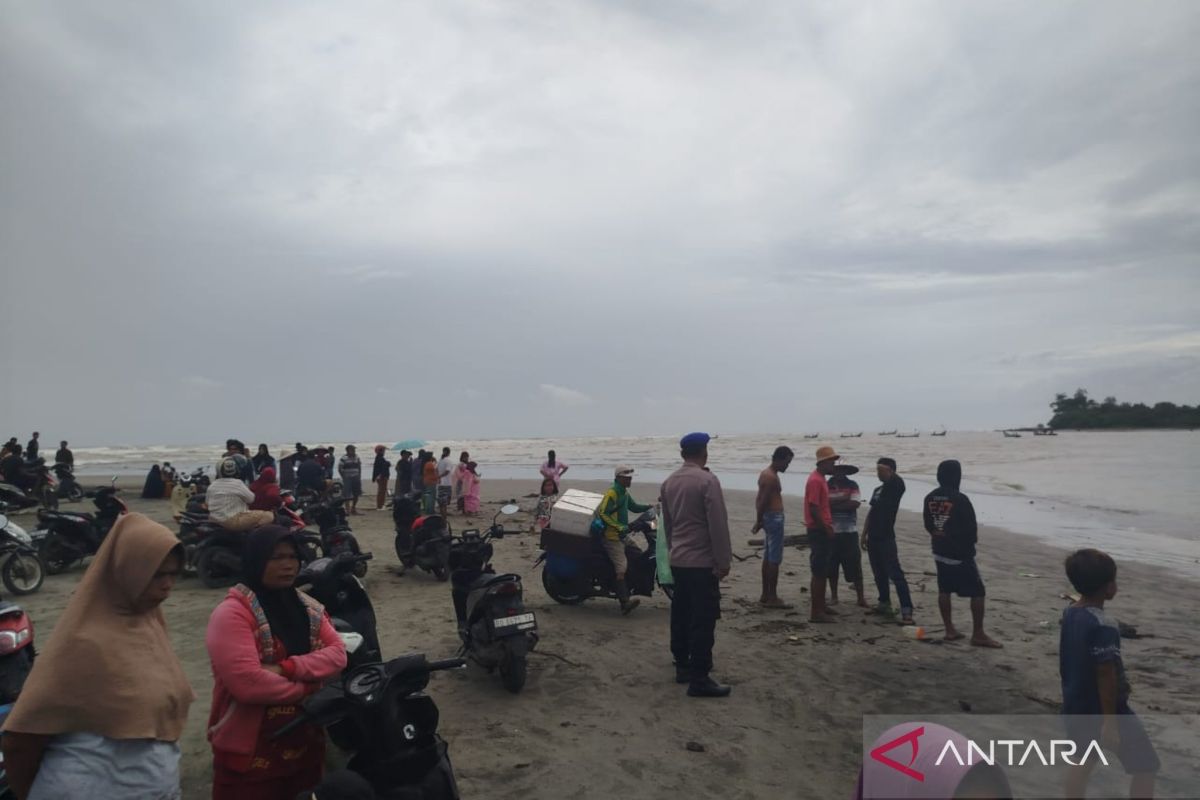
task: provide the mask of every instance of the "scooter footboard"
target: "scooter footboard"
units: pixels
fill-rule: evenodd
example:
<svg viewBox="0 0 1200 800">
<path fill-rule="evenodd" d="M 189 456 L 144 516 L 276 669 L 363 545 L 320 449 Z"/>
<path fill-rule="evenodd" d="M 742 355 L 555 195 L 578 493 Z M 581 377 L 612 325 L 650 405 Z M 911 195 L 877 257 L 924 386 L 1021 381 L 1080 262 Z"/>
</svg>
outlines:
<svg viewBox="0 0 1200 800">
<path fill-rule="evenodd" d="M 459 800 L 460 796 L 449 757 L 447 743 L 438 735 L 434 743 L 415 752 L 411 752 L 377 763 L 370 763 L 360 753 L 351 758 L 348 767 L 368 779 L 380 800 Z"/>
</svg>

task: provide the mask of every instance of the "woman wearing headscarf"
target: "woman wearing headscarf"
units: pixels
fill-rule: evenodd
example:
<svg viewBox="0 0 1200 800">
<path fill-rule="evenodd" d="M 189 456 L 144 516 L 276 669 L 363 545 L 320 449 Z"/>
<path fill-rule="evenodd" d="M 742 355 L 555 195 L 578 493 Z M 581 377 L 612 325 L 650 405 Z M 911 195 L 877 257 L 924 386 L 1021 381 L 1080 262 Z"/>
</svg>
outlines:
<svg viewBox="0 0 1200 800">
<path fill-rule="evenodd" d="M 465 513 L 465 495 L 464 474 L 467 470 L 471 460 L 467 451 L 461 451 L 459 461 L 453 471 L 454 495 L 456 498 L 456 506 L 459 511 Z"/>
<path fill-rule="evenodd" d="M 213 800 L 290 800 L 321 781 L 324 756 L 324 733 L 319 726 L 304 723 L 279 739 L 272 736 L 300 713 L 300 702 L 345 668 L 347 658 L 344 646 L 319 602 L 291 587 L 299 570 L 299 552 L 295 535 L 280 526 L 270 525 L 254 530 L 247 536 L 243 561 L 244 583 L 233 587 L 211 616 L 205 639 L 215 678 L 208 733 L 213 752 Z"/>
<path fill-rule="evenodd" d="M 144 485 L 141 497 L 144 499 L 161 499 L 164 495 L 164 491 L 165 485 L 162 476 L 162 471 L 159 464 L 153 464 L 148 473 Z"/>
<path fill-rule="evenodd" d="M 464 513 L 469 516 L 477 514 L 480 509 L 480 478 L 476 461 L 469 461 L 462 475 L 462 492 Z"/>
<path fill-rule="evenodd" d="M 255 475 L 259 477 L 266 468 L 274 468 L 276 465 L 276 460 L 270 455 L 268 447 L 265 443 L 261 443 L 258 447 L 256 455 L 251 460 L 252 467 Z"/>
<path fill-rule="evenodd" d="M 3 731 L 2 746 L 10 786 L 18 800 L 48 800 L 60 798 L 129 798 L 133 800 L 163 800 L 180 797 L 179 741 L 194 694 L 172 648 L 160 604 L 168 597 L 183 566 L 183 551 L 174 533 L 139 513 L 123 515 L 109 532 L 54 628 L 47 647 L 41 652 Z"/>
<path fill-rule="evenodd" d="M 275 511 L 282 505 L 282 500 L 279 486 L 276 482 L 276 471 L 274 467 L 268 466 L 263 468 L 258 478 L 250 484 L 249 489 L 254 493 L 254 500 L 249 506 L 250 510 Z"/>
</svg>

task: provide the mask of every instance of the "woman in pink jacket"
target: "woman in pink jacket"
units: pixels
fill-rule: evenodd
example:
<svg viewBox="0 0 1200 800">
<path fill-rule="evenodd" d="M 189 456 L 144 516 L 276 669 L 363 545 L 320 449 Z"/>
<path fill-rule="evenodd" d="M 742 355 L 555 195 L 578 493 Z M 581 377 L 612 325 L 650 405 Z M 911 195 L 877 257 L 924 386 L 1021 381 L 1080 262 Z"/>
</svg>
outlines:
<svg viewBox="0 0 1200 800">
<path fill-rule="evenodd" d="M 277 740 L 271 736 L 298 715 L 301 701 L 346 667 L 346 651 L 321 604 L 292 587 L 300 566 L 296 537 L 280 526 L 262 526 L 247 535 L 243 564 L 245 583 L 233 587 L 212 614 L 205 637 L 214 675 L 213 701 L 207 734 L 213 750 L 213 800 L 290 800 L 321 781 L 324 757 L 324 734 L 319 726 L 304 724 Z"/>
</svg>

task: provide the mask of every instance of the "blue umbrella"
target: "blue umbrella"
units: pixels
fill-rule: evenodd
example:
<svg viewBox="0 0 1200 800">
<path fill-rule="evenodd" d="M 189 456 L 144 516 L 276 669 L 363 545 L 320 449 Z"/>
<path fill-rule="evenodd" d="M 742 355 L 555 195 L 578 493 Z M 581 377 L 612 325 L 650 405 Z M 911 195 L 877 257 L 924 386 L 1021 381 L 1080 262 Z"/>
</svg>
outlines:
<svg viewBox="0 0 1200 800">
<path fill-rule="evenodd" d="M 393 451 L 418 449 L 427 446 L 427 441 L 416 439 L 408 439 L 396 443 L 392 448 Z"/>
</svg>

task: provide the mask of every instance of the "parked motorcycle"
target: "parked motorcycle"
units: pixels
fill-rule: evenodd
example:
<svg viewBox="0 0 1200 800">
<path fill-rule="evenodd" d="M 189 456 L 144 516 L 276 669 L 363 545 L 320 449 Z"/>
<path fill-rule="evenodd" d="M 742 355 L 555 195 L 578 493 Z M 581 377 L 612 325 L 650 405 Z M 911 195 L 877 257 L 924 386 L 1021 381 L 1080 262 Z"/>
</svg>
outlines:
<svg viewBox="0 0 1200 800">
<path fill-rule="evenodd" d="M 395 527 L 395 551 L 403 567 L 410 570 L 414 565 L 433 574 L 439 581 L 445 581 L 449 576 L 449 558 L 451 529 L 444 517 L 436 515 L 420 516 L 417 504 L 410 496 L 402 496 L 393 503 L 393 516 Z"/>
<path fill-rule="evenodd" d="M 40 505 L 38 498 L 34 497 L 21 487 L 15 484 L 0 481 L 0 501 L 5 503 L 11 510 L 22 510 Z"/>
<path fill-rule="evenodd" d="M 202 466 L 189 473 L 181 471 L 177 473 L 177 483 L 185 489 L 202 492 L 206 491 L 211 482 L 211 480 L 206 473 L 206 467 Z"/>
<path fill-rule="evenodd" d="M 519 512 L 517 505 L 505 505 L 496 515 L 490 528 L 481 535 L 479 530 L 468 530 L 451 539 L 449 561 L 451 571 L 452 595 L 464 655 L 489 671 L 499 670 L 502 683 L 510 692 L 519 693 L 525 684 L 527 669 L 527 654 L 538 642 L 536 617 L 533 612 L 525 610 L 521 577 L 515 574 L 496 574 L 490 563 L 493 554 L 492 539 L 503 539 L 505 531 L 497 519 Z"/>
<path fill-rule="evenodd" d="M 55 494 L 59 498 L 64 498 L 72 502 L 80 502 L 86 494 L 74 477 L 72 467 L 65 463 L 56 463 L 52 468 L 58 480 L 58 487 Z"/>
<path fill-rule="evenodd" d="M 91 498 L 97 510 L 95 514 L 83 512 L 63 512 L 45 509 L 39 509 L 38 518 L 40 527 L 30 535 L 39 552 L 48 573 L 52 575 L 63 572 L 73 564 L 95 554 L 103 540 L 117 519 L 129 510 L 124 502 L 117 496 L 120 490 L 115 486 L 116 480 L 115 476 L 110 486 L 86 493 L 85 496 Z"/>
<path fill-rule="evenodd" d="M 448 745 L 437 733 L 439 713 L 433 699 L 424 692 L 432 672 L 463 667 L 465 662 L 459 658 L 429 662 L 423 654 L 411 654 L 382 663 L 363 665 L 346 674 L 345 679 L 327 685 L 306 700 L 298 717 L 274 734 L 276 738 L 286 735 L 303 722 L 316 723 L 341 733 L 335 742 L 353 752 L 347 768 L 365 777 L 380 799 L 433 800 L 456 800 L 460 798 L 448 752 Z"/>
<path fill-rule="evenodd" d="M 360 635 L 363 641 L 349 656 L 347 671 L 366 663 L 378 662 L 382 660 L 373 605 L 361 581 L 356 574 L 357 566 L 373 558 L 372 553 L 354 554 L 344 551 L 335 555 L 317 558 L 304 566 L 299 573 L 294 584 L 296 588 L 304 590 L 324 606 L 338 632 L 342 634 L 352 633 Z"/>
<path fill-rule="evenodd" d="M 4 723 L 16 701 L 31 670 L 36 656 L 33 624 L 21 606 L 0 599 L 0 728 Z M 11 798 L 6 766 L 0 753 L 0 798 Z"/>
<path fill-rule="evenodd" d="M 344 506 L 345 500 L 339 496 L 325 499 L 314 500 L 302 507 L 300 514 L 307 525 L 317 525 L 323 552 L 328 556 L 334 556 L 344 552 L 354 555 L 361 553 L 360 546 L 350 527 Z M 356 575 L 361 578 L 367 574 L 366 560 L 360 560 L 355 565 Z"/>
<path fill-rule="evenodd" d="M 198 524 L 186 538 L 181 536 L 187 558 L 185 568 L 195 571 L 207 588 L 224 588 L 235 585 L 242 578 L 242 557 L 245 539 L 248 532 L 228 530 L 215 521 L 206 519 Z M 305 532 L 303 519 L 295 512 L 287 508 L 282 508 L 276 512 L 275 523 L 295 532 L 300 537 L 302 554 L 306 563 L 316 558 L 320 544 L 320 537 Z"/>
<path fill-rule="evenodd" d="M 15 595 L 26 595 L 37 591 L 43 584 L 46 570 L 41 558 L 33 544 L 31 536 L 23 529 L 6 516 L 7 507 L 0 502 L 0 579 L 8 590 Z"/>
<path fill-rule="evenodd" d="M 34 487 L 29 490 L 30 497 L 34 498 L 42 505 L 43 509 L 57 510 L 59 506 L 59 492 L 58 485 L 50 475 L 50 469 L 46 464 L 46 459 L 38 458 L 31 462 L 26 462 L 25 469 L 29 471 Z"/>
<path fill-rule="evenodd" d="M 542 532 L 539 544 L 543 551 L 534 566 L 544 564 L 543 585 L 548 595 L 561 604 L 576 605 L 592 597 L 617 598 L 614 569 L 598 537 L 570 535 L 547 528 Z M 624 540 L 628 564 L 626 582 L 631 595 L 652 596 L 655 585 L 659 585 L 669 599 L 672 595 L 672 588 L 658 584 L 656 566 L 656 526 L 654 512 L 649 510 L 629 524 L 629 534 Z M 639 533 L 644 536 L 647 546 L 644 551 L 633 542 L 633 535 Z"/>
<path fill-rule="evenodd" d="M 179 519 L 180 528 L 178 536 L 186 544 L 200 525 L 209 521 L 209 514 L 206 503 L 206 493 L 202 491 L 197 491 L 188 496 L 184 510 Z"/>
</svg>

